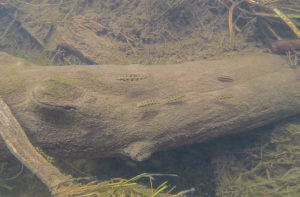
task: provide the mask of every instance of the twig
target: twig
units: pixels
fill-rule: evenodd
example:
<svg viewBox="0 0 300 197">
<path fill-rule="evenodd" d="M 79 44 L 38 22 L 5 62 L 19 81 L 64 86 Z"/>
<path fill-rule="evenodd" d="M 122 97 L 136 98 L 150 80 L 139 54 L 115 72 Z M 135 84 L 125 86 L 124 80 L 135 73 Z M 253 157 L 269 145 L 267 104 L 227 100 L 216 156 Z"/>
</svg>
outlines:
<svg viewBox="0 0 300 197">
<path fill-rule="evenodd" d="M 277 40 L 282 40 L 280 36 L 276 33 L 266 21 L 263 21 L 263 22 L 267 28 L 273 35 Z"/>
<path fill-rule="evenodd" d="M 16 19 L 18 15 L 18 11 L 16 9 L 14 16 L 12 20 L 7 27 L 2 35 L 1 34 L 0 40 L 2 40 L 7 34 L 13 25 L 16 21 Z"/>
<path fill-rule="evenodd" d="M 274 8 L 272 9 L 274 13 L 278 15 L 290 28 L 295 34 L 299 39 L 300 37 L 300 32 L 298 28 L 294 24 L 285 14 L 278 9 L 276 8 Z"/>
<path fill-rule="evenodd" d="M 241 0 L 241 1 L 233 3 L 229 9 L 228 22 L 228 24 L 230 37 L 232 40 L 234 36 L 233 26 L 232 22 L 233 12 L 234 8 L 246 0 Z"/>
<path fill-rule="evenodd" d="M 291 51 L 289 50 L 287 53 L 288 61 L 289 59 L 289 64 L 294 67 L 296 67 L 298 64 L 298 55 L 296 54 L 293 55 Z"/>
</svg>

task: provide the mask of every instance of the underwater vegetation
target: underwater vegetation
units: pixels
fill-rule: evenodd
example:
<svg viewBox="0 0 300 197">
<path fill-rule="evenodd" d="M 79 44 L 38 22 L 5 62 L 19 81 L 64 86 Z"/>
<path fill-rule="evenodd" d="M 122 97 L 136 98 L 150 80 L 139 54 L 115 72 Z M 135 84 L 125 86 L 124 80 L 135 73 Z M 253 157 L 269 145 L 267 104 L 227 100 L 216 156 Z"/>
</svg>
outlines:
<svg viewBox="0 0 300 197">
<path fill-rule="evenodd" d="M 267 197 L 298 197 L 300 194 L 300 168 L 299 164 L 300 160 L 300 120 L 299 118 L 289 123 L 285 123 L 272 129 L 272 131 L 258 131 L 240 138 L 234 138 L 229 140 L 231 148 L 220 147 L 222 150 L 217 151 L 213 162 L 216 170 L 216 196 L 219 197 L 262 196 Z M 236 143 L 235 140 L 243 141 L 248 143 Z"/>
<path fill-rule="evenodd" d="M 192 0 L 149 0 L 103 1 L 63 0 L 59 1 L 39 0 L 28 1 L 24 0 L 3 0 L 0 6 L 1 13 L 0 40 L 2 44 L 0 49 L 15 55 L 21 56 L 41 64 L 55 64 L 59 65 L 80 64 L 92 64 L 115 63 L 120 64 L 131 63 L 154 64 L 177 63 L 221 55 L 227 52 L 239 51 L 249 46 L 250 42 L 260 44 L 261 40 L 265 47 L 271 47 L 274 52 L 299 49 L 299 42 L 288 41 L 299 38 L 299 2 L 294 0 Z M 275 41 L 286 41 L 280 42 L 274 45 Z"/>
<path fill-rule="evenodd" d="M 73 188 L 66 189 L 62 191 L 56 195 L 70 196 L 74 197 L 78 196 L 83 197 L 83 196 L 102 197 L 108 196 L 115 197 L 129 196 L 132 197 L 159 197 L 157 196 L 165 197 L 178 196 L 176 197 L 184 196 L 180 194 L 178 195 L 173 195 L 169 194 L 175 189 L 175 186 L 171 187 L 168 186 L 167 180 L 154 189 L 153 185 L 153 181 L 154 177 L 159 176 L 178 176 L 173 174 L 153 174 L 143 173 L 130 179 L 115 178 L 107 182 L 103 182 L 99 183 L 96 181 L 92 181 L 84 185 Z M 138 179 L 148 178 L 150 187 L 148 188 L 144 186 L 137 183 Z"/>
<path fill-rule="evenodd" d="M 35 147 L 38 153 L 42 155 L 49 163 L 54 164 L 55 160 L 53 159 L 55 158 L 48 155 L 39 147 Z"/>
<path fill-rule="evenodd" d="M 290 66 L 295 68 L 296 67 L 299 65 L 299 61 L 298 56 L 299 54 L 295 52 L 290 51 L 286 52 L 286 53 Z"/>
<path fill-rule="evenodd" d="M 19 177 L 23 172 L 24 167 L 22 163 L 21 165 L 21 169 L 14 175 L 10 177 L 2 177 L 5 176 L 6 169 L 5 168 L 7 167 L 7 163 L 5 162 L 1 162 L 0 165 L 0 187 L 5 189 L 7 190 L 11 190 L 15 187 L 9 185 L 9 182 L 13 181 Z"/>
</svg>

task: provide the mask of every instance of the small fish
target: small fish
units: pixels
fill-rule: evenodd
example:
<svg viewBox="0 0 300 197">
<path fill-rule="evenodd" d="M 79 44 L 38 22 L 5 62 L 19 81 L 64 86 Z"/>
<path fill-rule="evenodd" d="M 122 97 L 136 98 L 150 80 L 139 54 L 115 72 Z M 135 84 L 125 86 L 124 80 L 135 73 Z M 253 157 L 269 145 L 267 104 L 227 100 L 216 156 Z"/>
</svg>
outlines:
<svg viewBox="0 0 300 197">
<path fill-rule="evenodd" d="M 137 81 L 142 80 L 148 78 L 147 76 L 138 74 L 127 74 L 118 78 L 117 79 L 117 80 L 124 81 Z"/>
<path fill-rule="evenodd" d="M 221 95 L 216 98 L 217 101 L 221 101 L 233 98 L 233 95 L 227 94 L 223 95 Z"/>
<path fill-rule="evenodd" d="M 232 77 L 228 76 L 220 76 L 216 79 L 218 79 L 218 81 L 223 82 L 233 82 L 234 80 Z"/>
<path fill-rule="evenodd" d="M 157 100 L 151 99 L 150 100 L 146 100 L 138 104 L 137 107 L 140 107 L 138 108 L 143 107 L 151 106 L 154 105 L 159 104 L 161 103 Z"/>
<path fill-rule="evenodd" d="M 167 99 L 166 103 L 169 104 L 173 103 L 182 102 L 184 97 L 186 96 L 184 95 L 177 95 L 179 96 L 174 96 L 167 98 Z"/>
</svg>

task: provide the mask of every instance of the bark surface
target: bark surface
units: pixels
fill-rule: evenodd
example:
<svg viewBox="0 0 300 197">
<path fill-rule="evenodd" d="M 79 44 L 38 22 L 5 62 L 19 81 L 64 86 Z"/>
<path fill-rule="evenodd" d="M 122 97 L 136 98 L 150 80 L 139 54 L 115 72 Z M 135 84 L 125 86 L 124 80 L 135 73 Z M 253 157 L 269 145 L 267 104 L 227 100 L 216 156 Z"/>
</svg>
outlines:
<svg viewBox="0 0 300 197">
<path fill-rule="evenodd" d="M 263 53 L 250 53 L 221 58 L 216 60 L 208 60 L 172 65 L 128 65 L 72 66 L 58 67 L 52 66 L 46 67 L 36 66 L 3 53 L 0 56 L 0 95 L 10 107 L 27 134 L 30 140 L 35 146 L 39 146 L 51 155 L 82 157 L 100 157 L 125 156 L 137 160 L 147 159 L 152 153 L 163 150 L 205 141 L 228 134 L 245 131 L 277 121 L 300 112 L 300 68 L 291 68 L 284 57 Z M 1 142 L 2 158 L 7 150 Z"/>
</svg>

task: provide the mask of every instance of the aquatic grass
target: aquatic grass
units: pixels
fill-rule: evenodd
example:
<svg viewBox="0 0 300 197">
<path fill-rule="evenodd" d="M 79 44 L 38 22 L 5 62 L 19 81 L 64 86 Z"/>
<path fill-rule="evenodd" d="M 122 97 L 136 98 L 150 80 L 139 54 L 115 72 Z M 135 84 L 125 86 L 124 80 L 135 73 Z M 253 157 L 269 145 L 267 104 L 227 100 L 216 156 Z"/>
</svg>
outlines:
<svg viewBox="0 0 300 197">
<path fill-rule="evenodd" d="M 169 182 L 165 181 L 156 188 L 153 188 L 153 185 L 152 181 L 153 177 L 158 176 L 178 176 L 174 174 L 155 174 L 143 173 L 129 179 L 118 178 L 114 178 L 110 181 L 105 182 L 91 181 L 88 183 L 83 185 L 77 184 L 77 187 L 71 187 L 60 192 L 55 195 L 76 196 L 108 196 L 106 195 L 113 196 L 125 196 L 123 195 L 132 196 L 142 196 L 149 197 L 166 196 L 164 197 L 171 196 L 170 193 L 176 188 L 172 187 L 168 190 L 169 186 L 166 184 Z M 148 178 L 150 183 L 150 189 L 136 182 L 143 178 Z M 72 180 L 75 181 L 75 179 Z M 64 184 L 66 183 L 61 183 Z"/>
<path fill-rule="evenodd" d="M 1 187 L 7 190 L 12 190 L 13 188 L 12 186 L 8 185 L 8 182 L 12 181 L 18 178 L 23 172 L 24 168 L 23 164 L 21 164 L 21 168 L 16 174 L 12 176 L 7 178 L 1 177 L 0 178 L 0 187 Z M 6 163 L 4 162 L 3 161 L 0 165 L 0 174 L 1 176 L 4 172 L 5 167 Z"/>
<path fill-rule="evenodd" d="M 49 64 L 53 63 L 58 65 L 87 63 L 81 56 L 88 53 L 94 59 L 96 63 L 116 63 L 120 64 L 129 63 L 158 64 L 177 63 L 214 53 L 210 43 L 206 43 L 207 40 L 217 43 L 219 38 L 216 30 L 227 31 L 220 28 L 224 21 L 220 21 L 216 13 L 224 15 L 227 13 L 216 12 L 215 9 L 219 10 L 224 9 L 223 4 L 217 4 L 218 0 L 199 0 L 195 1 L 179 0 L 147 0 L 108 1 L 70 1 L 50 2 L 46 0 L 28 2 L 23 0 L 14 1 L 4 0 L 5 3 L 15 9 L 20 14 L 16 20 L 21 23 L 33 39 L 41 44 L 41 48 L 34 52 L 28 47 L 18 46 L 20 56 L 29 58 L 33 61 L 43 64 Z M 111 46 L 102 48 L 92 44 L 97 42 L 89 40 L 89 35 L 96 34 L 92 39 L 99 37 L 104 45 Z M 64 48 L 62 44 L 69 44 L 69 49 Z M 14 39 L 8 41 L 14 45 Z M 84 17 L 87 20 L 76 20 Z M 199 37 L 200 31 L 204 35 Z M 102 26 L 97 30 L 96 26 Z M 199 51 L 198 48 L 206 48 Z M 80 13 L 81 17 L 77 17 Z M 13 14 L 9 17 L 13 18 Z M 22 20 L 26 17 L 26 21 Z M 210 24 L 203 25 L 208 22 Z M 28 23 L 32 25 L 25 25 Z"/>
<path fill-rule="evenodd" d="M 300 122 L 299 120 L 294 123 L 289 123 L 274 129 L 273 131 L 256 133 L 245 136 L 248 145 L 244 148 L 236 146 L 224 153 L 224 146 L 221 151 L 216 153 L 214 160 L 214 164 L 216 169 L 216 177 L 217 191 L 216 196 L 228 197 L 245 196 L 286 197 L 284 196 L 294 197 L 298 197 L 300 192 L 300 169 L 299 165 L 300 159 Z"/>
<path fill-rule="evenodd" d="M 244 28 L 251 24 L 251 30 L 256 28 L 263 33 L 266 38 L 271 39 L 275 38 L 281 40 L 281 37 L 290 37 L 289 32 L 285 30 L 283 31 L 277 26 L 288 26 L 291 32 L 299 38 L 300 34 L 297 24 L 299 25 L 299 21 L 300 5 L 298 1 L 275 0 L 257 1 L 253 1 L 239 0 L 235 1 L 227 0 L 223 0 L 222 3 L 228 7 L 228 25 L 230 40 L 234 40 L 235 32 L 241 33 Z M 253 21 L 259 21 L 260 25 L 259 28 L 255 27 Z M 275 29 L 275 20 L 277 24 Z"/>
</svg>

